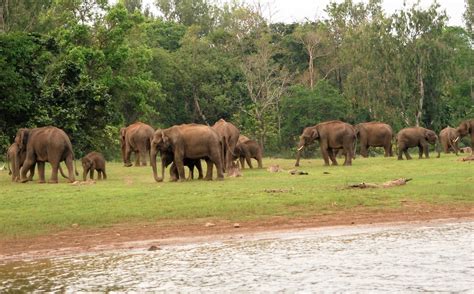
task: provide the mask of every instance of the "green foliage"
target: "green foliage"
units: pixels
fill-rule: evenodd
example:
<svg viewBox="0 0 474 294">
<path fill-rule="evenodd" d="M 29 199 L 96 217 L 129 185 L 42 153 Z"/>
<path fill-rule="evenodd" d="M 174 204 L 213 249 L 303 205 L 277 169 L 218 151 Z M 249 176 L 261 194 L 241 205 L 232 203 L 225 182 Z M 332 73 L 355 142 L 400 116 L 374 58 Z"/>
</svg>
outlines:
<svg viewBox="0 0 474 294">
<path fill-rule="evenodd" d="M 71 137 L 78 156 L 93 150 L 104 152 L 108 158 L 118 157 L 118 129 L 139 119 L 157 128 L 192 122 L 213 124 L 219 117 L 233 122 L 247 135 L 257 140 L 264 146 L 266 154 L 278 154 L 294 146 L 294 140 L 305 126 L 331 119 L 339 119 L 352 123 L 375 120 L 387 122 L 397 131 L 404 127 L 418 124 L 438 131 L 448 125 L 456 126 L 461 120 L 474 117 L 472 25 L 472 4 L 468 1 L 465 14 L 467 29 L 447 26 L 445 12 L 435 3 L 425 10 L 416 5 L 406 6 L 392 15 L 384 14 L 380 0 L 359 3 L 349 0 L 327 5 L 328 19 L 289 24 L 267 22 L 257 7 L 234 1 L 220 5 L 208 0 L 158 0 L 154 3 L 163 17 L 154 17 L 149 10 L 143 11 L 142 0 L 121 0 L 112 5 L 106 0 L 82 0 L 32 1 L 20 0 L 1 3 L 0 35 L 0 152 L 4 152 L 19 128 L 53 124 L 66 130 Z"/>
</svg>

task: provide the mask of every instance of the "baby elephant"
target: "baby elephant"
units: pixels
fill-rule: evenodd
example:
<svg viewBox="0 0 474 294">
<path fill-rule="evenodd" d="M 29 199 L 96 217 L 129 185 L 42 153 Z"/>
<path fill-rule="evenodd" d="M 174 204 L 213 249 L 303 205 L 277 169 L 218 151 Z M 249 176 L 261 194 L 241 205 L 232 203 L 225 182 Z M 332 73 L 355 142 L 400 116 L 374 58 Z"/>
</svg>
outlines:
<svg viewBox="0 0 474 294">
<path fill-rule="evenodd" d="M 102 180 L 102 175 L 104 180 L 107 178 L 106 173 L 105 165 L 106 163 L 105 159 L 101 153 L 95 152 L 91 152 L 82 158 L 83 174 L 83 180 L 86 181 L 87 174 L 89 171 L 90 175 L 90 179 L 92 180 L 94 176 L 94 171 L 95 169 L 98 173 L 98 180 Z"/>
</svg>

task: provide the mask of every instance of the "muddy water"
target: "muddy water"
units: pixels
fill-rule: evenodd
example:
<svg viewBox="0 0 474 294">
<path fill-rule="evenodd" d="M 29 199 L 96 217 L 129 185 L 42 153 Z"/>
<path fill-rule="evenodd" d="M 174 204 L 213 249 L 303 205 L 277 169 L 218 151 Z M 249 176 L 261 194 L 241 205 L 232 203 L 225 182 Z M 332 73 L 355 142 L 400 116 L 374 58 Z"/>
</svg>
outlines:
<svg viewBox="0 0 474 294">
<path fill-rule="evenodd" d="M 166 246 L 157 251 L 135 250 L 55 258 L 43 260 L 0 263 L 0 292 L 7 290 L 34 291 L 63 291 L 71 293 L 82 291 L 133 291 L 140 292 L 151 290 L 170 292 L 279 292 L 391 291 L 471 292 L 474 288 L 474 222 L 451 222 L 447 223 L 430 223 L 390 226 L 365 226 L 337 228 L 313 229 L 295 232 L 265 234 L 252 238 L 200 244 Z"/>
</svg>

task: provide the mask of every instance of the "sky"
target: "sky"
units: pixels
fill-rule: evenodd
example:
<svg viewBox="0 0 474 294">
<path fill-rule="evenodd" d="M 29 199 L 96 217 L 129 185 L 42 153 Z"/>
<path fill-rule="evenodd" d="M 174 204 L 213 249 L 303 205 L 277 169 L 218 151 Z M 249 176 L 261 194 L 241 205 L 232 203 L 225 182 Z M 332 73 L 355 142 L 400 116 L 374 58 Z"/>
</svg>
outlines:
<svg viewBox="0 0 474 294">
<path fill-rule="evenodd" d="M 288 23 L 304 21 L 306 19 L 313 20 L 325 17 L 324 9 L 331 0 L 243 0 L 247 3 L 252 4 L 259 2 L 265 7 L 271 7 L 271 9 L 266 11 L 266 17 L 271 16 L 271 22 L 283 22 Z M 465 10 L 465 0 L 437 0 L 441 7 L 441 9 L 445 9 L 449 18 L 448 24 L 458 26 L 464 26 L 462 15 Z M 419 0 L 383 0 L 383 8 L 386 14 L 391 14 L 402 9 L 404 2 L 410 7 Z M 423 9 L 428 7 L 435 1 L 431 0 L 420 0 L 420 5 Z M 155 0 L 143 0 L 144 5 L 152 4 Z M 368 2 L 368 0 L 354 0 L 354 2 Z M 227 0 L 219 0 L 220 3 L 229 1 Z M 344 0 L 336 0 L 339 3 Z M 111 2 L 116 2 L 112 0 Z"/>
</svg>

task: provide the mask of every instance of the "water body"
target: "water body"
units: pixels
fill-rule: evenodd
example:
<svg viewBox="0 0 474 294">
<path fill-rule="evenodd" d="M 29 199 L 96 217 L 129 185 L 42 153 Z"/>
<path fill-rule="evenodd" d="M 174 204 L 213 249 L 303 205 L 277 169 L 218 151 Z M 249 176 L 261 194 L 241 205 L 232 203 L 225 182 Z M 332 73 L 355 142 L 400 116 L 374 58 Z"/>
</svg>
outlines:
<svg viewBox="0 0 474 294">
<path fill-rule="evenodd" d="M 294 232 L 262 234 L 254 238 L 206 243 L 166 246 L 157 251 L 138 250 L 100 253 L 30 261 L 19 261 L 0 264 L 0 293 L 9 290 L 32 291 L 59 291 L 73 293 L 80 291 L 112 291 L 219 292 L 335 292 L 339 291 L 364 292 L 473 292 L 474 288 L 474 221 L 443 223 L 426 223 L 380 226 L 358 226 L 335 228 L 312 229 Z"/>
</svg>

